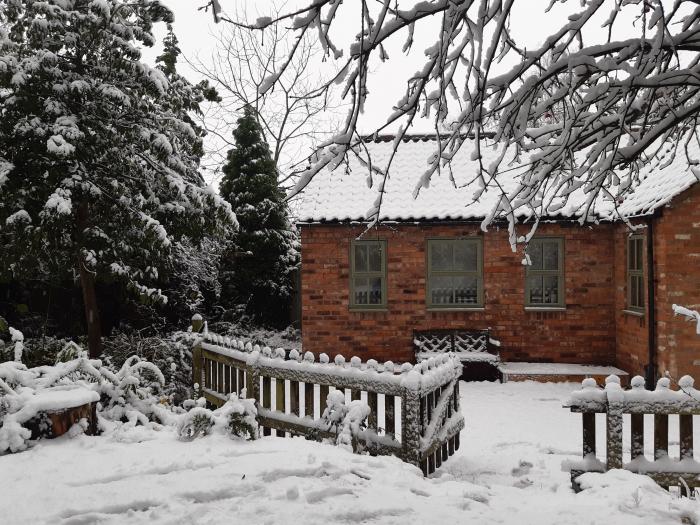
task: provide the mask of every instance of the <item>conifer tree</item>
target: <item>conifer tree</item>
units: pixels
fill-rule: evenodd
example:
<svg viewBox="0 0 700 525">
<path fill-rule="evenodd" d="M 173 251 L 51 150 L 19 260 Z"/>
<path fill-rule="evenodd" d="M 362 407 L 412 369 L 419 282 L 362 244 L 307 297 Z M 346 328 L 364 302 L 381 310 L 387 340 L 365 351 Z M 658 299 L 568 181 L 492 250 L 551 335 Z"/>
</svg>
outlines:
<svg viewBox="0 0 700 525">
<path fill-rule="evenodd" d="M 43 279 L 50 275 L 75 278 L 82 290 L 90 355 L 100 353 L 101 332 L 95 280 L 120 280 L 143 300 L 162 303 L 168 299 L 154 285 L 170 257 L 173 243 L 185 236 L 194 238 L 236 222 L 229 206 L 205 186 L 197 168 L 202 153 L 201 134 L 186 113 L 196 110 L 204 92 L 176 74 L 172 58 L 177 52 L 176 40 L 168 43 L 159 69 L 141 62 L 140 45 L 152 46 L 155 42 L 152 32 L 154 22 L 172 23 L 172 13 L 156 0 L 125 1 L 121 0 L 13 0 L 0 7 L 0 270 L 13 278 Z"/>
<path fill-rule="evenodd" d="M 278 185 L 277 171 L 268 146 L 265 142 L 253 108 L 247 104 L 233 134 L 235 145 L 228 153 L 219 192 L 231 205 L 238 219 L 239 229 L 234 233 L 222 261 L 221 273 L 222 297 L 237 304 L 244 305 L 248 314 L 259 321 L 279 326 L 288 320 L 292 272 L 298 261 L 295 236 L 289 225 L 285 195 Z"/>
</svg>

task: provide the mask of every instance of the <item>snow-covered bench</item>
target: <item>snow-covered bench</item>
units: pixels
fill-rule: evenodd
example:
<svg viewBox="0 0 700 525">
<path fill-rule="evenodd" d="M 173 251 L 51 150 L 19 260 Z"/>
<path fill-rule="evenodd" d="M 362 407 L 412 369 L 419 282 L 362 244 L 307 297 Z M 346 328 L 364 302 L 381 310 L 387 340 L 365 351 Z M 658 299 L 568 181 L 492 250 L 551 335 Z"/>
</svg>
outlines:
<svg viewBox="0 0 700 525">
<path fill-rule="evenodd" d="M 444 330 L 413 331 L 413 341 L 417 363 L 438 355 L 448 353 L 455 356 L 463 362 L 474 362 L 498 364 L 499 360 L 496 341 L 491 340 L 489 330 L 465 330 L 443 329 Z"/>
</svg>

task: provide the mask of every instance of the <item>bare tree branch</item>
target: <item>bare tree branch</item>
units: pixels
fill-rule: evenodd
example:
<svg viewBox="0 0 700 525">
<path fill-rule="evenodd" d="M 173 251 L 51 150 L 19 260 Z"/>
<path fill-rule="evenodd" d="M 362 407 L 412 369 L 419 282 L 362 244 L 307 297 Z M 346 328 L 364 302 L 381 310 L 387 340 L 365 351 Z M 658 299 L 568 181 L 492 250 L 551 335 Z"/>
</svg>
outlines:
<svg viewBox="0 0 700 525">
<path fill-rule="evenodd" d="M 700 113 L 700 7 L 696 0 L 591 0 L 580 2 L 551 0 L 546 13 L 556 4 L 567 4 L 569 12 L 535 50 L 516 40 L 511 27 L 513 5 L 528 0 L 438 0 L 414 2 L 410 8 L 395 0 L 348 2 L 342 5 L 336 0 L 310 0 L 304 7 L 251 22 L 239 17 L 220 18 L 237 29 L 246 28 L 253 34 L 275 35 L 282 27 L 290 27 L 297 37 L 282 65 L 257 85 L 259 97 L 283 88 L 282 71 L 287 71 L 301 52 L 300 41 L 314 33 L 325 54 L 340 63 L 338 75 L 300 96 L 305 100 L 326 100 L 333 84 L 343 83 L 341 95 L 348 105 L 345 121 L 334 137 L 318 144 L 310 164 L 298 167 L 297 193 L 321 170 L 344 164 L 348 155 L 367 155 L 358 131 L 362 110 L 368 97 L 367 82 L 368 63 L 386 60 L 386 49 L 399 38 L 406 53 L 411 49 L 416 25 L 433 35 L 434 44 L 426 49 L 423 67 L 405 79 L 406 88 L 385 123 L 374 130 L 377 134 L 400 122 L 398 138 L 406 134 L 416 118 L 431 118 L 438 137 L 436 153 L 416 187 L 417 194 L 433 175 L 448 165 L 469 136 L 477 142 L 472 157 L 480 162 L 480 187 L 501 188 L 502 198 L 488 220 L 504 218 L 515 222 L 515 210 L 527 206 L 538 219 L 563 206 L 574 189 L 582 188 L 587 198 L 581 208 L 581 220 L 591 219 L 601 198 L 620 200 L 637 185 L 640 167 L 648 163 L 669 164 L 668 150 L 675 156 L 679 142 L 697 140 L 697 124 Z M 528 163 L 517 189 L 506 194 L 498 181 L 513 163 Z M 379 168 L 366 159 L 384 178 L 372 218 L 378 219 L 384 187 L 393 160 Z M 356 39 L 341 44 L 340 24 L 356 23 Z M 496 162 L 482 163 L 482 150 L 495 145 L 501 152 Z M 636 32 L 635 37 L 615 39 L 620 29 Z M 588 30 L 604 19 L 605 34 Z M 554 187 L 557 198 L 542 199 Z M 700 159 L 688 157 L 689 164 L 696 165 Z"/>
<path fill-rule="evenodd" d="M 311 38 L 304 36 L 298 38 L 290 31 L 280 26 L 274 25 L 263 35 L 229 24 L 212 36 L 216 41 L 215 51 L 209 56 L 198 55 L 187 59 L 190 67 L 214 86 L 222 99 L 220 103 L 208 107 L 201 117 L 201 124 L 211 134 L 217 137 L 218 148 L 210 154 L 212 164 L 222 164 L 227 151 L 232 145 L 230 136 L 238 114 L 245 105 L 255 107 L 264 138 L 269 145 L 280 174 L 281 181 L 295 180 L 295 175 L 290 167 L 302 158 L 308 158 L 321 141 L 330 138 L 334 131 L 336 114 L 339 104 L 331 101 L 329 89 L 323 96 L 308 98 L 307 94 L 323 83 L 320 75 L 313 66 L 321 51 Z M 264 92 L 262 88 L 266 78 L 272 75 L 276 78 L 274 87 Z M 246 18 L 246 12 L 241 9 L 236 17 Z"/>
</svg>

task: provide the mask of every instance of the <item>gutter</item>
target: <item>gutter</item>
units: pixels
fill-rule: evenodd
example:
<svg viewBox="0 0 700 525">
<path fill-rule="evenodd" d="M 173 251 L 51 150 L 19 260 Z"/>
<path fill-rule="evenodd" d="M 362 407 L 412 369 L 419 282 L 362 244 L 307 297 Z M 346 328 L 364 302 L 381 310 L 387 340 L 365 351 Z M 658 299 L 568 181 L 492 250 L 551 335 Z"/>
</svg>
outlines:
<svg viewBox="0 0 700 525">
<path fill-rule="evenodd" d="M 657 377 L 657 337 L 655 291 L 654 239 L 654 231 L 653 227 L 654 215 L 647 220 L 647 227 L 648 231 L 647 240 L 647 288 L 648 296 L 647 300 L 648 322 L 648 363 L 646 367 L 646 388 L 650 390 L 655 389 Z"/>
</svg>

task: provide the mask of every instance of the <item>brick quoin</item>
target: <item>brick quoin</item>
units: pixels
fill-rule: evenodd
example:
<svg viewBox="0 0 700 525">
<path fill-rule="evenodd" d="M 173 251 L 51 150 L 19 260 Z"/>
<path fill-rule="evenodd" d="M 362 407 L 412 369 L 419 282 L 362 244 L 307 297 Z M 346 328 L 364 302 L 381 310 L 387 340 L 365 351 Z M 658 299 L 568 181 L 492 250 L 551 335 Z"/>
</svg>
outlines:
<svg viewBox="0 0 700 525">
<path fill-rule="evenodd" d="M 363 225 L 333 224 L 301 224 L 302 254 L 302 305 L 303 345 L 306 350 L 381 360 L 413 361 L 412 331 L 448 328 L 490 329 L 493 337 L 501 342 L 501 358 L 506 361 L 559 362 L 618 366 L 632 374 L 644 374 L 649 352 L 649 303 L 646 289 L 645 312 L 639 315 L 626 310 L 626 275 L 628 226 L 622 222 L 581 226 L 577 223 L 543 223 L 538 229 L 538 235 L 565 238 L 565 311 L 526 311 L 524 304 L 525 267 L 521 264 L 522 253 L 512 253 L 506 227 L 494 225 L 484 234 L 478 224 L 446 222 L 385 224 L 366 233 Z M 676 379 L 685 374 L 700 376 L 700 337 L 696 334 L 695 325 L 673 315 L 671 305 L 675 303 L 700 311 L 700 185 L 684 192 L 652 217 L 630 221 L 642 227 L 635 232 L 648 237 L 648 223 L 652 220 L 655 275 L 656 361 L 659 376 L 667 373 Z M 432 311 L 426 308 L 426 241 L 430 238 L 456 238 L 481 237 L 483 241 L 484 293 L 484 310 Z M 349 254 L 351 241 L 361 235 L 365 239 L 387 240 L 387 311 L 361 312 L 349 310 Z M 649 273 L 645 254 L 644 264 L 645 284 Z"/>
</svg>

